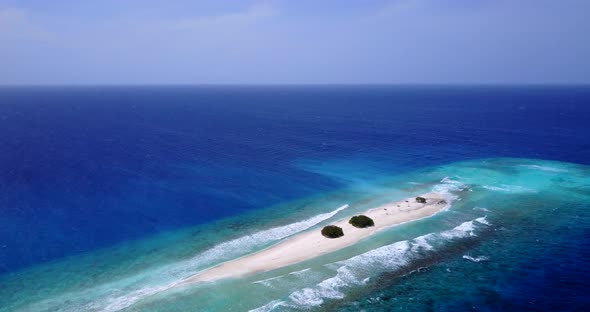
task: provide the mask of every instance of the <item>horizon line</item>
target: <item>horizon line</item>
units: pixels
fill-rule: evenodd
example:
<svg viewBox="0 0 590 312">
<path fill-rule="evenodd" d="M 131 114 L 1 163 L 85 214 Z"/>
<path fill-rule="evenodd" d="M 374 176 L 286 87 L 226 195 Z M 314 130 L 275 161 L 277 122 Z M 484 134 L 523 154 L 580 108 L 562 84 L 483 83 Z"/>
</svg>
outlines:
<svg viewBox="0 0 590 312">
<path fill-rule="evenodd" d="M 37 84 L 0 84 L 0 88 L 21 87 L 284 87 L 322 87 L 337 86 L 354 87 L 368 87 L 372 86 L 379 87 L 460 87 L 464 86 L 483 87 L 513 87 L 517 86 L 522 87 L 590 87 L 590 82 L 579 82 L 575 83 L 115 83 L 99 83 L 93 84 L 89 83 Z"/>
</svg>

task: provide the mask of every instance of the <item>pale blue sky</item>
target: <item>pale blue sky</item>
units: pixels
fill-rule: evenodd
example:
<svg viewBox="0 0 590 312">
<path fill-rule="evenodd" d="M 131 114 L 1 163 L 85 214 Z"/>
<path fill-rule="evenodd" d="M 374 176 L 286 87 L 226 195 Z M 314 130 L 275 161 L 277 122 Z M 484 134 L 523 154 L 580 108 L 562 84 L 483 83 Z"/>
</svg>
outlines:
<svg viewBox="0 0 590 312">
<path fill-rule="evenodd" d="M 256 84 L 375 83 L 502 84 L 525 83 L 590 83 L 590 1 L 584 0 L 341 0 L 337 1 L 305 0 L 296 1 L 276 0 L 261 1 L 115 0 L 90 1 L 40 0 L 0 0 L 0 84 Z"/>
</svg>

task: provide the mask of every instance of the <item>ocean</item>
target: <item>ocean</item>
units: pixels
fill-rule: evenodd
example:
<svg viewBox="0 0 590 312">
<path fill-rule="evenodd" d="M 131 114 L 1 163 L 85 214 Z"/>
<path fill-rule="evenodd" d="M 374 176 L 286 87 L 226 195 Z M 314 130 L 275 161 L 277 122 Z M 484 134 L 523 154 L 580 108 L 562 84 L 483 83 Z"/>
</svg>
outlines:
<svg viewBox="0 0 590 312">
<path fill-rule="evenodd" d="M 0 87 L 0 311 L 509 311 L 583 311 L 590 303 L 590 86 L 70 86 L 56 87 Z M 433 191 L 447 192 L 458 198 L 450 208 L 431 217 L 396 226 L 348 248 L 282 269 L 239 278 L 172 289 L 170 285 L 207 267 L 260 250 L 302 231 L 311 230 L 384 203 Z"/>
</svg>

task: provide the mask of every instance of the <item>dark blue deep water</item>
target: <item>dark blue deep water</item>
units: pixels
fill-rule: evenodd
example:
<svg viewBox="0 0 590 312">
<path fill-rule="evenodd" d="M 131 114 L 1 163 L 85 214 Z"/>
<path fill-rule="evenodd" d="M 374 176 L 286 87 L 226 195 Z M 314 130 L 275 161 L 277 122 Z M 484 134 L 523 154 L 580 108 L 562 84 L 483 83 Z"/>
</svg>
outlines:
<svg viewBox="0 0 590 312">
<path fill-rule="evenodd" d="M 309 165 L 345 160 L 370 164 L 376 172 L 383 171 L 393 174 L 464 160 L 497 157 L 533 158 L 590 165 L 590 87 L 578 86 L 549 87 L 535 86 L 510 87 L 364 86 L 267 86 L 147 87 L 0 87 L 0 274 L 21 270 L 39 264 L 172 230 L 185 228 L 281 203 L 338 189 L 346 185 L 350 178 L 305 170 Z M 578 294 L 590 291 L 579 279 L 590 278 L 588 269 L 590 229 L 583 228 L 583 248 L 555 255 L 541 255 L 548 267 L 541 278 Z M 530 298 L 562 295 L 536 287 L 539 272 L 529 272 L 520 279 L 531 291 Z M 526 309 L 526 306 L 510 305 L 512 290 L 499 290 L 497 309 Z M 469 309 L 471 302 L 449 303 L 443 310 Z M 582 294 L 572 299 L 580 304 L 589 301 Z M 388 297 L 387 288 L 375 290 Z"/>
</svg>

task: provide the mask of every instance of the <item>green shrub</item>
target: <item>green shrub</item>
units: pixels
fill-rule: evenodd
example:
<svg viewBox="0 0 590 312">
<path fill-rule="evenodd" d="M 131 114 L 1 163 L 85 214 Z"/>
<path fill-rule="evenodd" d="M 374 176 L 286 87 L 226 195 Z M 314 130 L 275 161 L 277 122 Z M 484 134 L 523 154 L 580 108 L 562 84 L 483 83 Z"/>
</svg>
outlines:
<svg viewBox="0 0 590 312">
<path fill-rule="evenodd" d="M 372 226 L 374 226 L 374 221 L 370 218 L 364 215 L 357 215 L 359 216 L 354 216 L 349 220 L 349 224 L 353 225 L 355 227 L 360 228 L 364 228 Z"/>
<path fill-rule="evenodd" d="M 336 238 L 340 237 L 344 235 L 342 228 L 332 225 L 328 225 L 323 228 L 321 232 L 322 235 L 328 238 Z"/>
<path fill-rule="evenodd" d="M 422 204 L 426 203 L 426 199 L 422 197 L 416 197 L 416 201 L 419 203 L 423 203 Z"/>
</svg>

